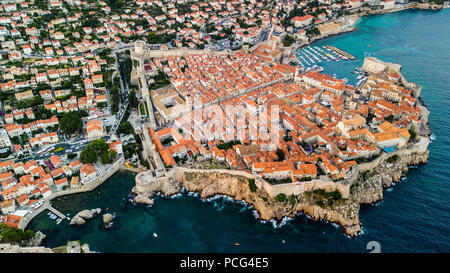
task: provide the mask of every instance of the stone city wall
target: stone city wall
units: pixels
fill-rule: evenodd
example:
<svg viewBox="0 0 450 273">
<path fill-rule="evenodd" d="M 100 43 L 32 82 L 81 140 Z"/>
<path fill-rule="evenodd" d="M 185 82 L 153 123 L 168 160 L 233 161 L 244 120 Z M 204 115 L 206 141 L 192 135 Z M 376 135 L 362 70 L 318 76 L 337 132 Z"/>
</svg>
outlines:
<svg viewBox="0 0 450 273">
<path fill-rule="evenodd" d="M 150 173 L 141 173 L 136 176 L 136 187 L 139 192 L 152 192 L 161 188 L 164 183 L 168 180 L 183 181 L 186 172 L 207 173 L 218 173 L 227 174 L 235 176 L 242 176 L 248 179 L 255 179 L 255 183 L 258 188 L 263 189 L 271 196 L 274 197 L 281 193 L 285 194 L 288 196 L 293 194 L 296 195 L 300 195 L 307 191 L 311 191 L 319 189 L 323 189 L 327 192 L 339 191 L 344 198 L 348 198 L 350 193 L 350 186 L 330 181 L 324 181 L 317 179 L 310 181 L 295 183 L 273 185 L 261 178 L 250 173 L 243 171 L 219 169 L 192 169 L 181 167 L 175 167 L 169 171 L 165 177 L 152 177 Z"/>
</svg>

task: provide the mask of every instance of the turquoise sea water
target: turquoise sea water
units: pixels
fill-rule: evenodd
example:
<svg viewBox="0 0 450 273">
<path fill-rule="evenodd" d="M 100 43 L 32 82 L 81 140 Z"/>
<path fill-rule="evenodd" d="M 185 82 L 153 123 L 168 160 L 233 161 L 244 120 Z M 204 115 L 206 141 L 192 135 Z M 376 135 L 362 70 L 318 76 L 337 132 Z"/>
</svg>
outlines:
<svg viewBox="0 0 450 273">
<path fill-rule="evenodd" d="M 357 60 L 336 63 L 330 62 L 324 65 L 326 73 L 348 78 L 352 82 L 356 81 L 355 75 L 349 71 L 361 65 L 366 52 L 385 61 L 400 63 L 403 67 L 402 72 L 407 79 L 423 86 L 422 97 L 431 112 L 429 120 L 435 140 L 429 146 L 430 156 L 427 164 L 409 170 L 406 178 L 384 193 L 384 200 L 373 206 L 362 206 L 360 213 L 364 233 L 350 240 L 339 228 L 329 224 L 313 221 L 304 216 L 299 216 L 276 229 L 269 223 L 262 223 L 255 219 L 251 209 L 243 205 L 223 199 L 206 202 L 194 197 L 184 195 L 174 199 L 157 198 L 155 207 L 135 206 L 126 201 L 126 196 L 134 185 L 134 175 L 129 173 L 118 173 L 93 192 L 65 197 L 53 203 L 59 210 L 72 216 L 81 209 L 106 208 L 111 212 L 117 212 L 119 216 L 111 230 L 104 230 L 100 216 L 91 220 L 83 227 L 69 227 L 64 220 L 59 226 L 44 213 L 34 219 L 29 228 L 43 231 L 48 235 L 46 245 L 52 247 L 63 244 L 68 240 L 81 240 L 100 252 L 368 252 L 365 247 L 369 241 L 379 241 L 382 252 L 450 252 L 450 222 L 450 155 L 450 125 L 448 120 L 450 108 L 450 9 L 439 11 L 409 11 L 363 18 L 357 26 L 360 30 L 319 41 L 318 45 L 333 45 L 355 55 Z M 158 233 L 158 239 L 152 236 L 153 232 Z"/>
</svg>

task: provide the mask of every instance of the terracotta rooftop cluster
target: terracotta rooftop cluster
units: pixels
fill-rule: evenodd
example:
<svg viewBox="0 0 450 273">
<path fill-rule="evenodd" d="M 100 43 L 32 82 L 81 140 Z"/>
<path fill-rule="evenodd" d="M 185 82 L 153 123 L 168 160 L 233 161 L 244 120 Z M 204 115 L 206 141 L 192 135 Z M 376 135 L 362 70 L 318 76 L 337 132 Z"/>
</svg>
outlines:
<svg viewBox="0 0 450 273">
<path fill-rule="evenodd" d="M 226 163 L 232 168 L 249 170 L 265 178 L 276 180 L 290 178 L 295 182 L 314 178 L 321 173 L 330 176 L 333 180 L 344 179 L 353 173 L 356 160 L 373 158 L 381 153 L 383 149 L 401 149 L 407 147 L 410 136 L 408 129 L 419 121 L 420 109 L 412 95 L 412 90 L 401 86 L 399 82 L 399 77 L 388 71 L 372 77 L 369 81 L 382 80 L 385 90 L 400 90 L 406 100 L 396 101 L 384 97 L 374 101 L 365 98 L 363 92 L 339 80 L 317 72 L 309 72 L 295 76 L 295 82 L 283 81 L 244 94 L 221 100 L 220 103 L 207 106 L 176 118 L 173 127 L 161 131 L 151 132 L 152 138 L 166 165 L 175 165 L 174 156 L 180 158 L 197 154 Z M 192 74 L 191 79 L 212 78 L 215 71 L 208 63 L 220 66 L 226 57 L 214 57 L 211 61 L 199 57 L 195 59 L 186 58 L 186 64 L 191 63 L 188 74 Z M 170 74 L 180 73 L 177 63 L 183 66 L 183 58 L 177 62 L 169 59 Z M 260 111 L 260 109 L 278 109 L 276 118 Z M 279 131 L 261 130 L 261 126 L 268 129 L 274 120 L 278 125 Z M 164 148 L 161 139 L 172 136 L 173 142 Z M 393 124 L 386 120 L 391 114 L 395 116 Z M 382 85 L 375 85 L 378 91 Z M 244 58 L 249 56 L 238 54 Z M 231 81 L 239 79 L 231 77 Z"/>
</svg>

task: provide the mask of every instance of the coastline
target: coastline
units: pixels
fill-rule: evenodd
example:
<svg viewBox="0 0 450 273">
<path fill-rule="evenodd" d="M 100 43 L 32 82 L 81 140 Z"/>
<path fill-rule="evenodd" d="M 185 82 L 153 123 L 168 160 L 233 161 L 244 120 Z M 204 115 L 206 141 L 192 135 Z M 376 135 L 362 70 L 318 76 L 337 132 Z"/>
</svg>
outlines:
<svg viewBox="0 0 450 273">
<path fill-rule="evenodd" d="M 248 184 L 249 176 L 244 172 L 240 175 L 230 174 L 222 169 L 209 170 L 210 174 L 205 174 L 205 170 L 191 169 L 187 171 L 177 167 L 173 170 L 181 169 L 181 172 L 164 179 L 153 181 L 143 187 L 136 175 L 136 187 L 131 191 L 136 194 L 135 203 L 153 204 L 153 198 L 159 194 L 168 197 L 178 194 L 184 190 L 197 193 L 202 200 L 222 195 L 228 196 L 238 203 L 244 201 L 253 207 L 262 221 L 274 221 L 278 225 L 285 217 L 293 218 L 299 215 L 306 215 L 317 221 L 324 221 L 337 224 L 349 237 L 357 237 L 361 231 L 361 223 L 359 219 L 360 205 L 374 204 L 382 200 L 384 190 L 390 188 L 406 174 L 409 166 L 418 166 L 427 162 L 429 138 L 422 137 L 426 144 L 425 151 L 417 151 L 413 149 L 409 151 L 399 150 L 402 155 L 400 161 L 393 164 L 386 164 L 387 154 L 382 155 L 375 166 L 367 165 L 365 169 L 371 169 L 372 173 L 368 179 L 360 172 L 347 182 L 351 190 L 348 198 L 333 201 L 331 206 L 320 206 L 315 203 L 315 198 L 308 199 L 308 195 L 313 195 L 316 190 L 324 189 L 326 193 L 333 193 L 335 189 L 313 185 L 310 190 L 298 195 L 288 195 L 295 196 L 295 201 L 289 200 L 278 202 L 275 197 L 270 195 L 260 181 L 255 181 L 259 189 L 255 192 L 251 191 Z"/>
<path fill-rule="evenodd" d="M 408 10 L 431 10 L 438 11 L 446 8 L 442 5 L 430 5 L 426 3 L 409 3 L 407 6 L 399 8 L 385 9 L 373 11 L 369 9 L 366 9 L 356 14 L 345 16 L 343 17 L 348 18 L 354 19 L 354 23 L 350 27 L 342 29 L 338 32 L 334 33 L 317 36 L 313 37 L 312 40 L 309 40 L 305 43 L 295 46 L 293 52 L 295 52 L 299 49 L 303 47 L 307 46 L 324 39 L 343 34 L 348 33 L 359 30 L 357 27 L 356 27 L 361 20 L 362 17 L 369 16 L 373 16 L 380 15 L 397 12 Z M 335 22 L 338 20 L 336 19 L 331 22 Z"/>
<path fill-rule="evenodd" d="M 47 198 L 46 199 L 43 205 L 36 210 L 31 213 L 31 215 L 27 215 L 21 219 L 19 225 L 19 229 L 25 230 L 29 223 L 37 216 L 47 209 L 51 208 L 51 204 L 50 201 L 58 197 L 80 193 L 88 192 L 93 190 L 99 186 L 109 178 L 115 173 L 120 170 L 123 165 L 125 161 L 124 157 L 122 156 L 116 160 L 108 170 L 104 173 L 103 173 L 93 181 L 80 187 L 68 189 L 63 191 L 59 191 L 54 193 Z"/>
<path fill-rule="evenodd" d="M 121 171 L 125 171 L 130 172 L 136 174 L 137 174 L 143 171 L 142 169 L 136 168 L 128 167 L 124 165 L 118 170 Z"/>
<path fill-rule="evenodd" d="M 327 213 L 323 211 L 320 207 L 316 206 L 309 207 L 299 211 L 296 213 L 290 212 L 289 214 L 279 217 L 269 217 L 250 202 L 244 199 L 238 200 L 235 196 L 224 193 L 210 193 L 210 195 L 205 195 L 204 199 L 219 195 L 225 195 L 230 197 L 237 201 L 244 201 L 253 206 L 253 207 L 263 221 L 269 221 L 273 219 L 280 222 L 285 217 L 294 217 L 300 214 L 305 214 L 311 216 L 315 221 L 324 220 L 331 223 L 337 223 L 346 233 L 352 237 L 356 236 L 360 231 L 360 230 L 354 235 L 355 233 L 349 229 L 348 222 L 337 220 L 339 219 L 327 219 Z M 338 33 L 329 34 L 318 38 L 302 46 L 302 47 L 324 39 L 346 33 L 355 31 L 360 29 L 355 27 L 359 22 L 363 16 L 378 15 L 412 9 L 429 9 L 436 10 L 432 8 L 428 8 L 406 7 L 408 8 L 393 10 L 387 10 L 376 13 L 369 13 L 359 16 L 358 19 L 352 27 Z M 48 200 L 53 199 L 60 196 L 90 191 L 96 188 L 101 183 L 94 187 L 87 189 L 81 189 L 68 190 L 71 192 L 58 192 Z M 397 182 L 408 171 L 403 168 L 402 172 L 394 177 L 393 178 L 389 186 L 383 187 L 383 191 L 391 187 L 393 183 Z M 118 171 L 128 171 L 136 174 L 140 173 L 138 169 L 126 167 L 122 165 Z M 382 200 L 382 196 L 378 195 L 378 197 L 374 198 L 369 202 L 363 202 L 359 204 L 373 204 Z M 160 192 L 165 196 L 171 196 L 180 192 L 184 188 L 182 187 L 176 192 L 166 192 L 162 190 Z M 40 214 L 40 212 L 32 216 L 32 218 L 27 221 L 27 225 L 31 220 L 31 219 Z M 423 106 L 426 107 L 420 96 L 418 99 Z M 426 159 L 425 162 L 420 162 L 416 164 L 412 164 L 408 166 L 426 163 Z M 202 193 L 202 190 L 192 190 L 195 192 Z M 349 226 L 352 227 L 356 224 L 354 223 Z M 134 187 L 132 191 L 136 191 Z M 26 225 L 22 228 L 26 229 Z M 358 224 L 360 224 L 358 219 Z"/>
<path fill-rule="evenodd" d="M 160 193 L 167 197 L 178 193 L 183 189 L 192 192 L 197 192 L 200 198 L 205 199 L 218 195 L 226 195 L 237 201 L 244 201 L 252 206 L 263 221 L 273 221 L 280 222 L 286 217 L 292 218 L 299 214 L 309 215 L 315 221 L 322 220 L 339 225 L 348 236 L 355 237 L 361 233 L 361 223 L 359 219 L 360 205 L 377 203 L 383 199 L 383 191 L 389 188 L 406 174 L 409 166 L 416 166 L 426 163 L 429 155 L 428 146 L 430 142 L 430 131 L 428 121 L 429 112 L 419 99 L 419 107 L 424 109 L 421 114 L 417 140 L 410 143 L 409 147 L 387 153 L 383 153 L 375 159 L 370 162 L 359 164 L 344 180 L 334 182 L 317 179 L 306 182 L 271 185 L 263 179 L 248 172 L 219 169 L 190 169 L 177 166 L 171 169 L 163 177 L 154 177 L 150 172 L 142 172 L 135 176 L 136 185 L 132 191 L 136 196 L 134 200 L 136 203 L 153 204 L 153 197 Z M 421 86 L 412 85 L 415 96 L 420 99 Z M 398 66 L 401 82 L 406 86 L 411 86 L 400 72 L 401 66 Z M 250 183 L 253 179 L 257 189 L 252 191 Z M 387 67 L 397 67 L 393 64 L 382 62 Z M 280 193 L 285 196 L 280 200 Z"/>
<path fill-rule="evenodd" d="M 413 65 L 421 63 L 405 57 L 404 68 L 412 80 L 419 79 L 425 85 L 422 97 L 431 111 L 430 122 L 434 136 L 430 136 L 434 145 L 429 145 L 430 155 L 427 165 L 411 168 L 407 174 L 385 192 L 383 201 L 361 205 L 360 216 L 362 224 L 362 233 L 353 239 L 343 233 L 337 224 L 330 225 L 320 220 L 313 224 L 309 215 L 293 219 L 284 217 L 281 228 L 271 228 L 275 221 L 268 222 L 261 220 L 252 207 L 242 202 L 236 202 L 226 196 L 215 199 L 202 200 L 182 190 L 182 194 L 174 195 L 170 198 L 155 198 L 156 205 L 153 209 L 143 205 L 132 207 L 122 214 L 122 222 L 127 218 L 127 225 L 133 225 L 136 231 L 153 223 L 160 225 L 161 230 L 156 230 L 162 245 L 171 245 L 171 247 L 163 247 L 155 243 L 150 233 L 137 232 L 133 237 L 131 232 L 120 225 L 111 231 L 96 230 L 68 231 L 82 238 L 92 238 L 89 244 L 96 246 L 104 252 L 139 251 L 154 252 L 175 251 L 179 248 L 188 252 L 194 250 L 205 252 L 212 251 L 206 243 L 214 239 L 214 250 L 219 251 L 233 251 L 239 249 L 245 252 L 252 248 L 256 251 L 281 252 L 289 251 L 310 252 L 366 252 L 367 241 L 382 239 L 383 252 L 436 252 L 448 248 L 441 225 L 445 225 L 445 198 L 448 194 L 445 181 L 445 161 L 445 133 L 448 129 L 441 129 L 435 125 L 440 123 L 442 114 L 437 114 L 444 92 L 436 92 L 442 89 L 442 84 L 433 86 L 429 76 L 425 71 L 423 77 L 415 76 L 419 67 Z M 55 228 L 65 232 L 69 229 L 62 225 L 54 227 L 54 222 L 42 215 L 30 224 L 37 230 Z M 121 177 L 125 172 L 120 171 L 101 187 L 108 186 L 107 192 L 118 192 L 113 188 L 118 180 L 126 180 L 128 190 L 134 186 L 133 176 Z M 167 236 L 188 223 L 193 227 L 203 225 L 203 220 L 207 218 L 204 229 L 192 231 L 189 235 Z M 67 234 L 53 232 L 48 234 L 46 245 L 54 246 L 67 239 Z M 68 196 L 72 204 L 64 207 L 77 209 L 81 206 L 92 207 L 91 203 L 97 201 L 86 198 L 94 193 L 79 194 L 90 205 L 77 205 L 77 196 Z M 130 236 L 130 243 L 126 245 L 117 240 L 112 247 L 103 236 Z M 117 205 L 126 194 L 125 190 L 111 201 Z M 434 12 L 424 12 L 428 22 L 434 18 Z M 181 243 L 184 248 L 170 244 L 173 240 Z M 409 17 L 409 12 L 400 13 L 405 20 Z M 420 17 L 422 13 L 411 11 L 415 18 Z M 170 215 L 170 211 L 180 210 L 185 212 Z M 329 44 L 340 45 L 342 49 L 352 51 L 341 44 L 333 44 L 330 40 Z M 137 239 L 142 243 L 137 246 L 132 239 Z M 287 245 L 280 244 L 282 238 L 286 240 Z M 146 222 L 141 222 L 139 217 L 146 217 Z M 236 241 L 242 245 L 238 247 L 232 245 Z M 232 246 L 224 246 L 223 242 L 230 243 Z M 347 36 L 359 36 L 358 32 Z M 375 24 L 384 20 L 376 19 Z M 383 16 L 369 18 L 372 20 Z M 434 61 L 430 60 L 429 68 Z M 366 27 L 361 24 L 361 30 Z M 202 238 L 197 240 L 191 238 Z"/>
<path fill-rule="evenodd" d="M 305 46 L 312 45 L 317 42 L 331 37 L 341 35 L 341 34 L 353 32 L 359 30 L 355 25 L 357 24 L 357 21 L 354 25 L 346 29 L 336 33 L 329 34 L 322 36 L 316 38 L 306 44 L 302 45 L 302 46 L 297 48 L 297 50 L 302 47 Z M 358 20 L 359 22 L 360 18 L 360 16 Z"/>
</svg>

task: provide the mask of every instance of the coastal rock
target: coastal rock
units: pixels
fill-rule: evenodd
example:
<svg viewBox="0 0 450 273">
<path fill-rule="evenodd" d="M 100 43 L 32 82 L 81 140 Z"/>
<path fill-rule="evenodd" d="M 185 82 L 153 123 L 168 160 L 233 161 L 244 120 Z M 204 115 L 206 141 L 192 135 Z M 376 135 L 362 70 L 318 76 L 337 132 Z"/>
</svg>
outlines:
<svg viewBox="0 0 450 273">
<path fill-rule="evenodd" d="M 136 186 L 134 186 L 131 191 L 133 194 L 138 195 L 139 193 L 139 192 Z"/>
<path fill-rule="evenodd" d="M 170 181 L 166 181 L 166 183 L 163 183 L 161 192 L 163 192 L 165 196 L 169 196 L 173 195 L 177 193 L 181 190 L 182 186 L 180 185 L 182 184 L 177 181 L 172 180 Z"/>
<path fill-rule="evenodd" d="M 294 207 L 290 201 L 280 202 L 273 197 L 269 196 L 267 192 L 262 189 L 252 192 L 249 187 L 248 178 L 242 176 L 225 173 L 218 171 L 208 173 L 186 172 L 183 177 L 178 177 L 179 182 L 172 179 L 167 179 L 163 181 L 157 181 L 148 188 L 152 189 L 140 194 L 144 196 L 152 196 L 158 192 L 160 192 L 165 195 L 174 194 L 175 190 L 183 188 L 190 192 L 198 192 L 201 199 L 206 199 L 218 195 L 224 195 L 232 197 L 234 200 L 239 201 L 243 200 L 250 204 L 258 213 L 260 219 L 266 221 L 274 219 L 279 222 L 285 217 L 294 217 L 299 213 L 304 213 L 309 215 L 315 220 L 323 219 L 330 222 L 337 223 L 343 228 L 345 232 L 352 236 L 356 236 L 360 230 L 360 223 L 358 217 L 359 205 L 347 199 L 339 201 L 339 206 L 325 207 L 322 208 L 314 203 L 316 201 L 305 198 L 302 196 L 296 196 L 297 200 Z M 166 188 L 169 192 L 165 192 Z"/>
<path fill-rule="evenodd" d="M 107 229 L 111 227 L 112 226 L 112 222 L 114 218 L 113 214 L 107 213 L 103 215 L 103 219 L 104 227 Z"/>
<path fill-rule="evenodd" d="M 40 231 L 37 231 L 34 236 L 29 242 L 27 245 L 29 247 L 37 247 L 42 245 L 42 243 L 46 237 L 47 236 Z"/>
<path fill-rule="evenodd" d="M 81 245 L 80 241 L 69 241 L 65 247 L 67 253 L 91 253 L 90 250 L 88 243 L 87 245 L 86 243 Z"/>
<path fill-rule="evenodd" d="M 106 225 L 112 222 L 113 218 L 112 214 L 108 213 L 107 213 L 103 215 L 103 221 L 105 225 Z"/>
<path fill-rule="evenodd" d="M 69 225 L 84 225 L 86 221 L 82 218 L 79 216 L 77 215 L 73 217 L 70 222 Z"/>
<path fill-rule="evenodd" d="M 66 246 L 67 253 L 81 253 L 81 246 L 79 242 L 77 241 L 69 241 Z"/>
<path fill-rule="evenodd" d="M 413 165 L 414 166 L 421 164 L 426 163 L 428 158 L 428 150 L 427 152 L 418 154 L 419 153 L 405 154 L 401 155 L 397 161 L 392 164 L 381 163 L 370 171 L 360 176 L 358 180 L 351 186 L 351 196 L 361 204 L 371 204 L 383 200 L 383 190 L 388 188 L 400 180 L 403 174 L 407 172 L 409 166 Z"/>
<path fill-rule="evenodd" d="M 77 216 L 82 218 L 85 219 L 90 219 L 94 217 L 94 215 L 93 211 L 89 210 L 82 210 L 84 211 L 80 211 L 75 217 Z"/>
<path fill-rule="evenodd" d="M 145 195 L 141 194 L 139 194 L 134 197 L 134 202 L 137 203 L 142 204 L 153 205 L 154 203 L 153 199 L 151 199 Z"/>
<path fill-rule="evenodd" d="M 70 223 L 68 224 L 71 225 L 84 225 L 86 221 L 85 220 L 91 219 L 97 215 L 101 213 L 101 209 L 99 208 L 95 209 L 87 210 L 83 210 L 79 212 L 72 218 Z"/>
<path fill-rule="evenodd" d="M 85 253 L 90 253 L 90 249 L 88 244 L 83 244 L 81 247 L 82 252 Z"/>
</svg>

